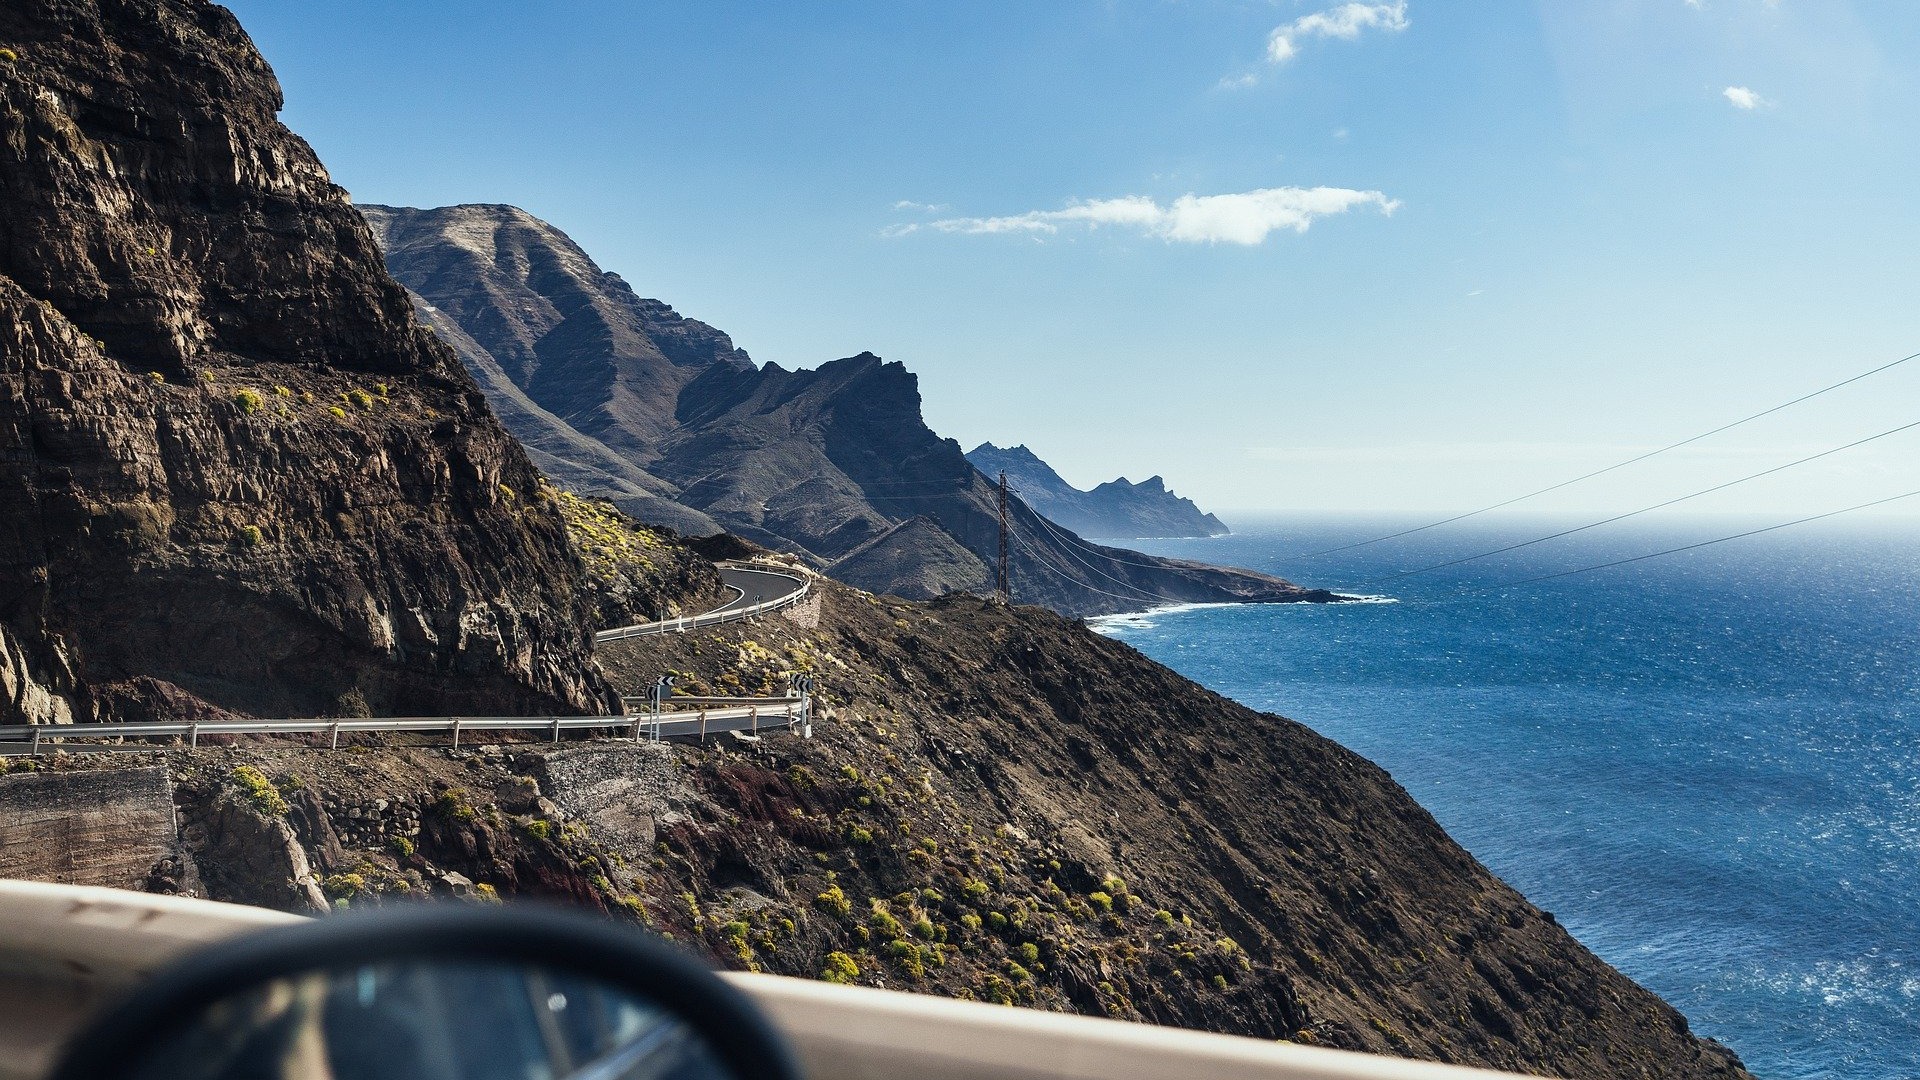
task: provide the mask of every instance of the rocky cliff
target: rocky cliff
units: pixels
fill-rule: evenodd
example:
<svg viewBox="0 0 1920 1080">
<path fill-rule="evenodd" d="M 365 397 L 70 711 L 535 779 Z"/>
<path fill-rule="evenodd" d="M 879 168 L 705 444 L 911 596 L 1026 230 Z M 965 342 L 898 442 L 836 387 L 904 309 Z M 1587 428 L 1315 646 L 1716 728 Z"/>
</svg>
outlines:
<svg viewBox="0 0 1920 1080">
<path fill-rule="evenodd" d="M 282 97 L 272 73 L 227 10 L 198 0 L 12 0 L 0 8 L 0 619 L 0 708 L 8 721 L 111 720 L 221 708 L 263 714 L 328 714 L 345 698 L 385 713 L 596 711 L 607 698 L 590 656 L 591 609 L 557 511 L 537 498 L 537 475 L 450 350 L 420 326 L 361 218 L 306 145 L 276 120 Z"/>
<path fill-rule="evenodd" d="M 511 206 L 471 205 L 430 209 L 363 206 L 397 277 L 420 297 L 425 315 L 460 352 L 511 427 L 551 475 L 581 493 L 607 498 L 638 518 L 689 534 L 724 529 L 768 547 L 801 554 L 841 579 L 872 590 L 919 598 L 991 588 L 998 543 L 996 496 L 952 440 L 941 439 L 924 425 L 917 380 L 904 366 L 864 354 L 800 371 L 755 366 L 723 333 L 636 294 L 619 276 L 604 272 L 561 231 Z M 1329 597 L 1265 575 L 1160 559 L 1087 543 L 1016 500 L 1011 558 L 1016 595 L 1075 615 L 1096 614 L 1177 602 L 1325 600 Z"/>
<path fill-rule="evenodd" d="M 1082 536 L 1120 538 L 1173 537 L 1214 537 L 1231 532 L 1215 515 L 1201 511 L 1192 500 L 1174 495 L 1157 475 L 1136 484 L 1123 477 L 1101 484 L 1088 492 L 1074 487 L 1024 445 L 1004 449 L 988 442 L 967 453 L 969 462 L 991 479 L 1004 472 L 1025 503 L 1046 518 Z"/>
</svg>

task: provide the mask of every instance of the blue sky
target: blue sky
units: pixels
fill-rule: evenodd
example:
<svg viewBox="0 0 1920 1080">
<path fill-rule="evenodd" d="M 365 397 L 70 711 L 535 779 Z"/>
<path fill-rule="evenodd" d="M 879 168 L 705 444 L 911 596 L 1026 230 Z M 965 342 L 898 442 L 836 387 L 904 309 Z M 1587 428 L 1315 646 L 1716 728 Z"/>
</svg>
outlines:
<svg viewBox="0 0 1920 1080">
<path fill-rule="evenodd" d="M 1140 0 L 1003 4 L 486 3 L 247 0 L 231 4 L 282 78 L 290 124 L 359 200 L 414 205 L 510 201 L 556 224 L 639 290 L 726 330 L 758 359 L 795 368 L 870 349 L 919 372 L 930 424 L 964 444 L 1025 442 L 1078 484 L 1157 473 L 1210 508 L 1445 511 L 1480 505 L 1627 457 L 1920 349 L 1916 281 L 1920 4 L 1763 0 L 1325 4 Z M 1699 447 L 1539 501 L 1542 510 L 1618 510 L 1692 490 L 1920 419 L 1920 362 Z M 1920 486 L 1920 431 L 1690 504 L 1692 510 L 1771 514 L 1819 511 Z"/>
</svg>

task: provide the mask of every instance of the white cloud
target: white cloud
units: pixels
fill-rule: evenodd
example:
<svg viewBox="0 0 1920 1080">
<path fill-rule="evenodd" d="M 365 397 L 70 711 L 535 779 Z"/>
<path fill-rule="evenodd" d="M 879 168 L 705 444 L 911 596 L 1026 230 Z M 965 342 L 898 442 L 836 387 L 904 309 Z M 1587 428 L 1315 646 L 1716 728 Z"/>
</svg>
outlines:
<svg viewBox="0 0 1920 1080">
<path fill-rule="evenodd" d="M 941 213 L 951 208 L 948 204 L 934 204 L 918 202 L 910 200 L 900 200 L 893 204 L 892 209 L 896 211 L 909 211 L 919 213 Z"/>
<path fill-rule="evenodd" d="M 1248 89 L 1256 85 L 1259 81 L 1259 75 L 1255 72 L 1246 72 L 1238 75 L 1223 77 L 1216 85 L 1216 90 L 1231 91 Z"/>
<path fill-rule="evenodd" d="M 1053 235 L 1068 227 L 1098 228 L 1104 226 L 1129 229 L 1171 242 L 1259 245 L 1274 231 L 1305 232 L 1316 219 L 1370 206 L 1389 216 L 1402 204 L 1380 192 L 1328 187 L 1283 187 L 1220 195 L 1184 195 L 1163 206 L 1148 196 L 1132 196 L 1075 202 L 1060 210 L 1034 211 L 1010 216 L 948 218 L 920 224 L 902 225 L 883 230 L 883 236 L 901 237 L 925 228 L 946 233 L 974 235 L 997 234 Z"/>
<path fill-rule="evenodd" d="M 1722 91 L 1722 95 L 1736 108 L 1748 111 L 1754 110 L 1770 103 L 1756 92 L 1746 87 L 1736 86 L 1728 86 Z"/>
<path fill-rule="evenodd" d="M 1301 40 L 1312 38 L 1357 39 L 1363 31 L 1374 29 L 1390 32 L 1405 31 L 1409 25 L 1406 0 L 1395 0 L 1387 3 L 1366 3 L 1352 2 L 1301 17 L 1272 31 L 1268 39 L 1267 58 L 1273 64 L 1284 63 L 1297 56 Z"/>
</svg>

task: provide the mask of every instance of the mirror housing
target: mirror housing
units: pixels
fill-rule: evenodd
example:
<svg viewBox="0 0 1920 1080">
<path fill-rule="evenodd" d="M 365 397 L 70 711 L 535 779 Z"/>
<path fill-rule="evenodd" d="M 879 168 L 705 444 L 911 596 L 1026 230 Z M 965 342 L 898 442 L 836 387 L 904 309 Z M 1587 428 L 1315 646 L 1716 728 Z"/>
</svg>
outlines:
<svg viewBox="0 0 1920 1080">
<path fill-rule="evenodd" d="M 133 1080 L 156 1075 L 149 1069 L 215 1018 L 228 1025 L 251 1018 L 252 1004 L 273 998 L 285 1003 L 289 985 L 312 987 L 315 977 L 368 980 L 371 972 L 437 972 L 450 979 L 483 969 L 525 972 L 609 991 L 601 997 L 635 1002 L 684 1029 L 704 1059 L 719 1065 L 729 1080 L 798 1080 L 799 1072 L 784 1040 L 752 1004 L 698 961 L 644 933 L 576 913 L 530 906 L 425 905 L 333 916 L 311 922 L 257 932 L 214 945 L 165 970 L 87 1024 L 69 1044 L 49 1080 Z M 470 1016 L 475 1024 L 506 1024 L 508 1017 Z M 337 1080 L 359 1080 L 359 1074 L 320 1072 Z M 565 994 L 541 998 L 564 1010 Z"/>
</svg>

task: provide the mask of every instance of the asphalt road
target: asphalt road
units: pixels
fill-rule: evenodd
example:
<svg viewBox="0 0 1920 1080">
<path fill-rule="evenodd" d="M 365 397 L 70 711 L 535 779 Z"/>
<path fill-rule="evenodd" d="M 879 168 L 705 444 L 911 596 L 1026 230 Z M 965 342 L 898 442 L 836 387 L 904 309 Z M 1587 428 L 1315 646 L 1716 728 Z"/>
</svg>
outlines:
<svg viewBox="0 0 1920 1080">
<path fill-rule="evenodd" d="M 723 566 L 718 569 L 724 585 L 740 593 L 734 599 L 706 614 L 713 614 L 749 608 L 758 603 L 776 601 L 805 587 L 805 581 L 796 575 Z"/>
</svg>

